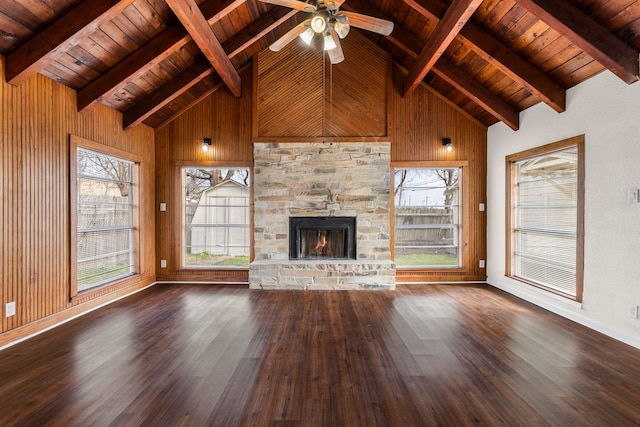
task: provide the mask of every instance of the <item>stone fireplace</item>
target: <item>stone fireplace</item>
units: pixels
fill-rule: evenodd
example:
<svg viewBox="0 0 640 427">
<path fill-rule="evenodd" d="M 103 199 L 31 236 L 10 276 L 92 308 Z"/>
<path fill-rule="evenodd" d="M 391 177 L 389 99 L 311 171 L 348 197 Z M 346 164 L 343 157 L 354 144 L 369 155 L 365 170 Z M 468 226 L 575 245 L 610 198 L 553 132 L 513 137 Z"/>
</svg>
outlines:
<svg viewBox="0 0 640 427">
<path fill-rule="evenodd" d="M 386 143 L 254 143 L 254 261 L 250 264 L 249 281 L 251 289 L 395 289 L 395 265 L 390 259 L 390 144 Z"/>
</svg>

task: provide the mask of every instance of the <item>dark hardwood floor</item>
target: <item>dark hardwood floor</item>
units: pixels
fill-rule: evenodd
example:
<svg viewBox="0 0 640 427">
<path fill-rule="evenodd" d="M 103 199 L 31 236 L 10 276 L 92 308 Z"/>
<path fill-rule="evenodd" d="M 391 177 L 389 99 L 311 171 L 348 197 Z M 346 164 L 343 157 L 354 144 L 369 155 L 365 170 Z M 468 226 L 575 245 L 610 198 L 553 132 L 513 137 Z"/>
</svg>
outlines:
<svg viewBox="0 0 640 427">
<path fill-rule="evenodd" d="M 615 426 L 640 425 L 640 351 L 488 287 L 447 285 L 400 286 L 397 291 L 252 291 L 240 286 L 156 285 L 0 352 L 0 426 L 36 426 L 235 426 L 469 426 Z"/>
</svg>

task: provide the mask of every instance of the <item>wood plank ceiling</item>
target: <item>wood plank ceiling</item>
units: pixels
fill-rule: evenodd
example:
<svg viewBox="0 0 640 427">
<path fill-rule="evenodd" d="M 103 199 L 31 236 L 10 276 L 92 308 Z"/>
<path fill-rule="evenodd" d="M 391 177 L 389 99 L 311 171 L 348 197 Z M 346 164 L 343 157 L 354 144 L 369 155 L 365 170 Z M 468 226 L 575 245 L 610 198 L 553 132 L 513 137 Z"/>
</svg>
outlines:
<svg viewBox="0 0 640 427">
<path fill-rule="evenodd" d="M 304 19 L 306 13 L 253 0 L 0 0 L 0 54 L 5 57 L 6 81 L 17 86 L 39 72 L 77 91 L 78 111 L 87 111 L 101 103 L 123 112 L 125 128 L 144 122 L 153 127 L 161 126 L 207 94 L 225 87 L 238 97 L 241 86 L 238 70 L 250 63 L 253 55 L 266 48 Z M 404 81 L 403 94 L 409 97 L 419 82 L 423 81 L 487 126 L 501 121 L 515 130 L 519 125 L 519 112 L 541 101 L 559 113 L 565 110 L 565 90 L 607 69 L 630 85 L 639 77 L 638 53 L 640 49 L 640 0 L 413 0 L 346 0 L 341 9 L 392 20 L 396 26 L 388 37 L 357 29 L 391 55 L 394 61 L 409 71 Z"/>
</svg>

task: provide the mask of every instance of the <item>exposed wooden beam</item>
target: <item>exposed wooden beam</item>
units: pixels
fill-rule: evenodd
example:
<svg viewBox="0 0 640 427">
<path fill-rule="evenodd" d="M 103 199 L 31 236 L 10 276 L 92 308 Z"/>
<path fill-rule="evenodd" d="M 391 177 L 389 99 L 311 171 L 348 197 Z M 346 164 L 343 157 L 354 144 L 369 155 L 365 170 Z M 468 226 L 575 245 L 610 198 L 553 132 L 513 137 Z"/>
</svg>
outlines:
<svg viewBox="0 0 640 427">
<path fill-rule="evenodd" d="M 191 100 L 188 105 L 184 106 L 180 110 L 175 112 L 169 116 L 165 115 L 161 122 L 155 126 L 156 130 L 163 127 L 181 115 L 187 110 L 193 106 L 197 104 L 208 96 L 224 86 L 224 83 L 216 73 L 208 78 L 211 80 L 211 87 L 197 97 Z M 248 62 L 238 70 L 240 74 L 247 68 L 252 67 L 252 63 Z"/>
<path fill-rule="evenodd" d="M 129 127 L 142 122 L 147 118 L 175 99 L 185 91 L 176 89 L 180 82 L 191 87 L 210 74 L 200 72 L 199 65 L 195 64 L 188 71 L 193 77 L 169 82 L 145 98 L 125 113 L 125 126 Z M 247 49 L 277 27 L 283 22 L 294 17 L 298 11 L 293 11 L 282 8 L 273 8 L 266 14 L 243 29 L 230 39 L 223 43 L 223 50 L 231 52 L 228 58 L 232 59 Z M 170 89 L 164 90 L 168 84 Z M 161 95 L 155 95 L 158 91 Z"/>
<path fill-rule="evenodd" d="M 100 101 L 113 95 L 119 87 L 128 81 L 135 79 L 188 43 L 192 39 L 182 25 L 176 24 L 168 28 L 99 78 L 94 81 L 78 92 L 78 110 L 82 112 L 88 111 L 96 106 Z M 234 10 L 247 0 L 209 0 L 201 5 L 201 11 L 209 24 L 213 24 Z"/>
<path fill-rule="evenodd" d="M 519 126 L 519 115 L 518 111 L 509 105 L 496 95 L 484 87 L 449 61 L 441 57 L 432 68 L 433 73 L 439 76 L 486 110 L 495 118 L 502 121 L 516 131 Z M 396 28 L 393 33 L 388 39 L 394 44 L 413 57 L 417 57 L 419 41 L 415 36 L 403 30 Z"/>
<path fill-rule="evenodd" d="M 446 3 L 435 0 L 434 1 L 422 0 L 403 0 L 403 2 L 422 15 L 428 19 L 434 21 L 438 22 L 446 12 L 447 8 Z"/>
<path fill-rule="evenodd" d="M 625 43 L 574 5 L 565 0 L 518 0 L 518 4 L 528 10 L 566 38 L 625 82 L 630 84 L 638 80 L 640 73 L 638 52 Z"/>
<path fill-rule="evenodd" d="M 518 111 L 476 81 L 471 78 L 456 66 L 446 59 L 441 57 L 438 61 L 437 66 L 432 69 L 437 75 L 459 90 L 508 126 L 514 130 L 518 130 L 519 126 L 519 115 Z"/>
<path fill-rule="evenodd" d="M 566 107 L 566 90 L 559 84 L 497 39 L 485 32 L 475 25 L 468 25 L 460 32 L 460 40 L 467 41 L 476 47 L 475 52 L 486 61 L 501 71 L 510 78 L 525 88 L 537 98 L 558 112 L 564 112 Z"/>
<path fill-rule="evenodd" d="M 106 73 L 79 91 L 77 97 L 78 111 L 87 112 L 96 106 L 99 102 L 113 94 L 119 86 L 144 74 L 149 68 L 165 59 L 178 49 L 192 39 L 181 25 L 177 25 L 167 29 L 129 56 Z"/>
<path fill-rule="evenodd" d="M 213 74 L 208 77 L 212 80 L 213 86 L 209 89 L 201 94 L 196 98 L 195 98 L 187 105 L 181 108 L 169 116 L 163 115 L 164 117 L 158 125 L 153 128 L 156 130 L 163 127 L 180 116 L 186 111 L 203 100 L 211 94 L 219 89 L 224 86 L 224 83 L 217 74 Z M 153 119 L 157 119 L 156 115 Z"/>
<path fill-rule="evenodd" d="M 496 95 L 492 93 L 456 67 L 450 62 L 442 58 L 432 67 L 435 74 L 442 75 L 454 69 L 454 74 L 465 80 L 462 84 L 454 86 L 479 105 L 486 109 L 492 115 L 497 119 L 505 121 L 509 127 L 518 126 L 519 115 L 518 111 L 503 101 Z M 417 37 L 405 30 L 400 26 L 396 26 L 392 34 L 385 38 L 413 58 L 417 58 L 423 44 Z M 373 15 L 385 19 L 390 19 L 363 0 L 349 0 L 344 7 L 357 12 Z M 508 124 L 505 120 L 509 120 Z"/>
<path fill-rule="evenodd" d="M 411 94 L 430 70 L 483 1 L 484 0 L 453 0 L 447 11 L 430 36 L 411 69 L 405 78 L 403 84 L 403 96 L 406 97 Z"/>
<path fill-rule="evenodd" d="M 119 14 L 135 0 L 85 0 L 42 31 L 38 32 L 35 36 L 17 49 L 6 58 L 6 79 L 10 84 L 19 85 L 32 77 L 51 63 L 55 58 L 68 50 L 89 34 L 95 31 L 101 24 L 110 20 Z"/>
<path fill-rule="evenodd" d="M 229 57 L 233 58 L 267 35 L 277 27 L 284 23 L 298 14 L 299 10 L 277 7 L 271 9 L 265 14 L 245 27 L 233 37 L 228 40 L 228 43 L 223 43 L 225 50 L 230 52 Z"/>
<path fill-rule="evenodd" d="M 239 97 L 241 94 L 241 81 L 240 77 L 220 43 L 194 0 L 166 0 L 166 2 L 176 15 L 200 49 L 233 94 Z"/>
<path fill-rule="evenodd" d="M 384 37 L 387 39 L 410 55 L 415 59 L 424 45 L 423 41 L 422 41 L 399 25 L 395 25 L 393 31 L 390 35 Z M 386 15 L 366 0 L 349 0 L 343 4 L 342 9 L 375 17 L 392 21 L 391 17 Z M 367 34 L 371 38 L 381 37 L 383 36 L 368 34 L 364 31 L 363 34 Z"/>
<path fill-rule="evenodd" d="M 560 85 L 543 72 L 527 61 L 514 51 L 474 23 L 469 21 L 458 35 L 458 39 L 486 61 L 512 79 L 529 90 L 532 94 L 558 112 L 566 111 L 566 90 Z M 446 11 L 446 4 L 437 0 L 403 0 L 405 4 L 409 5 L 416 11 L 428 19 L 434 21 L 439 21 Z"/>
<path fill-rule="evenodd" d="M 161 87 L 124 112 L 123 117 L 123 127 L 127 129 L 141 123 L 147 118 L 185 92 L 206 77 L 213 73 L 210 63 L 204 57 L 197 60 L 187 69 L 175 78 L 169 81 Z"/>
</svg>

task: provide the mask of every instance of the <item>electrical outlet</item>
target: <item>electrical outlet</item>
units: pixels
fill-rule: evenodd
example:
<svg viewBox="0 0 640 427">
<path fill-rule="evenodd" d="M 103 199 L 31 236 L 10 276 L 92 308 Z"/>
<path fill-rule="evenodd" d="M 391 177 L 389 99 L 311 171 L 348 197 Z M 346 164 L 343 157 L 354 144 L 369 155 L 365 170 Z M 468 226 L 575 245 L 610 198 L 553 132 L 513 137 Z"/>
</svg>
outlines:
<svg viewBox="0 0 640 427">
<path fill-rule="evenodd" d="M 165 204 L 164 202 L 159 204 L 159 210 L 164 212 L 165 210 L 166 212 L 166 202 Z"/>
<path fill-rule="evenodd" d="M 627 316 L 634 319 L 638 319 L 638 305 L 630 304 L 627 307 Z"/>
<path fill-rule="evenodd" d="M 485 210 L 485 205 L 484 203 L 480 203 L 479 206 L 479 211 L 484 212 Z"/>
<path fill-rule="evenodd" d="M 5 310 L 5 316 L 8 317 L 14 316 L 16 313 L 16 303 L 14 302 L 8 302 L 10 303 L 6 303 Z"/>
<path fill-rule="evenodd" d="M 167 261 L 165 260 L 161 260 L 160 263 L 160 267 L 162 268 L 166 268 L 167 266 Z"/>
<path fill-rule="evenodd" d="M 479 268 L 485 268 L 485 260 L 481 260 L 483 259 L 479 260 Z"/>
</svg>

